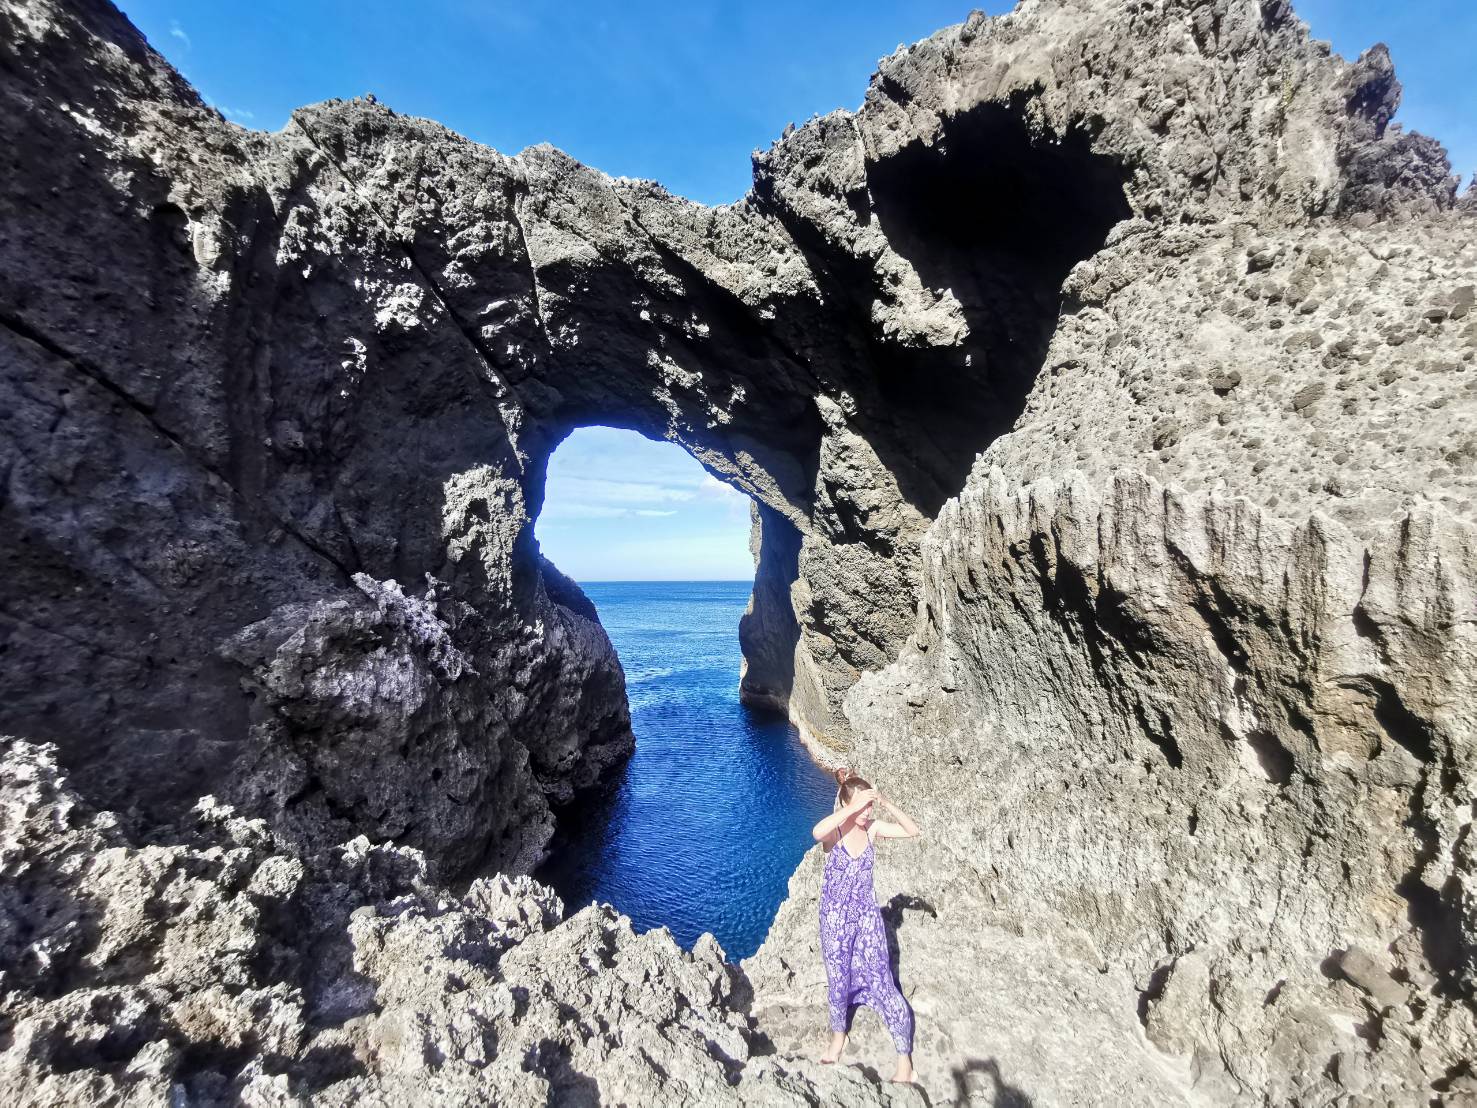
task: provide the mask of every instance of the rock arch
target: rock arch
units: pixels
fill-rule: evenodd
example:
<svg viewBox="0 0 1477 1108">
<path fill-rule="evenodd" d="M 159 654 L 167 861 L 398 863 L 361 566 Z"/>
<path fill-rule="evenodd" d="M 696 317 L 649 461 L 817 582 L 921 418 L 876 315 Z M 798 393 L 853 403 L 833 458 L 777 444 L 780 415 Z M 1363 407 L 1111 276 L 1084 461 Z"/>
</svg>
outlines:
<svg viewBox="0 0 1477 1108">
<path fill-rule="evenodd" d="M 1474 215 L 1438 143 L 1390 124 L 1400 91 L 1382 47 L 1350 65 L 1313 40 L 1281 0 L 1039 0 L 995 21 L 978 16 L 882 60 L 860 109 L 812 119 L 754 158 L 755 188 L 740 204 L 707 210 L 642 181 L 612 180 L 544 146 L 509 158 L 367 99 L 306 107 L 273 136 L 228 125 L 105 3 L 27 0 L 0 11 L 0 144 L 16 161 L 0 189 L 0 357 L 4 358 L 0 728 L 55 743 L 84 798 L 146 834 L 189 836 L 192 800 L 208 790 L 263 818 L 297 857 L 361 834 L 423 849 L 438 879 L 482 865 L 525 870 L 548 841 L 549 801 L 594 783 L 630 744 L 623 693 L 604 633 L 530 542 L 544 459 L 572 425 L 609 420 L 677 443 L 760 504 L 755 600 L 743 629 L 746 695 L 785 704 L 814 740 L 886 775 L 930 825 L 962 829 L 915 877 L 937 894 L 940 950 L 996 912 L 1132 983 L 1149 1040 L 1193 1064 L 1208 1097 L 1423 1100 L 1469 1083 L 1473 1048 L 1472 623 L 1477 477 L 1470 449 Z M 791 971 L 780 955 L 751 966 L 755 987 L 781 993 Z M 800 945 L 798 895 L 776 923 L 774 946 Z M 1075 837 L 1077 854 L 1039 848 L 1043 828 Z"/>
<path fill-rule="evenodd" d="M 130 462 L 81 529 L 27 518 L 22 529 L 81 547 L 118 548 L 119 520 L 161 504 L 153 474 L 200 488 L 194 513 L 121 540 L 124 548 L 167 545 L 163 611 L 102 634 L 107 651 L 150 636 L 204 662 L 176 680 L 103 675 L 105 710 L 85 680 L 48 682 L 45 704 L 11 697 L 7 725 L 61 743 L 103 804 L 136 794 L 146 808 L 209 790 L 226 763 L 233 799 L 330 838 L 361 827 L 466 865 L 483 856 L 528 861 L 541 799 L 591 781 L 620 748 L 619 678 L 594 679 L 611 662 L 544 578 L 530 540 L 548 454 L 573 426 L 598 421 L 681 443 L 710 471 L 756 501 L 757 586 L 744 630 L 745 696 L 786 706 L 811 738 L 843 750 L 849 736 L 840 700 L 860 672 L 887 664 L 911 628 L 918 580 L 917 540 L 979 452 L 1020 414 L 1056 322 L 1063 279 L 1129 211 L 1117 158 L 1095 152 L 1089 132 L 1031 117 L 1032 94 L 945 115 L 894 149 L 874 147 L 867 110 L 817 119 L 756 160 L 756 189 L 743 203 L 709 211 L 641 181 L 613 180 L 546 147 L 507 157 L 367 99 L 302 108 L 279 136 L 243 132 L 216 119 L 138 42 L 135 85 L 71 88 L 77 113 L 42 113 L 15 142 L 75 159 L 115 203 L 88 238 L 116 245 L 149 236 L 151 251 L 109 257 L 111 286 L 147 270 L 157 290 L 146 326 L 124 301 L 102 327 L 54 307 L 20 312 L 10 334 L 53 367 L 124 403 L 98 420 L 164 446 L 156 462 Z M 57 259 L 22 279 L 37 290 L 66 282 L 66 259 L 88 249 L 40 202 L 29 245 Z M 30 606 L 27 627 L 82 620 L 104 585 L 84 569 L 89 586 Z M 76 122 L 82 111 L 99 120 L 148 116 L 151 161 Z M 498 671 L 537 664 L 544 698 L 483 696 Z M 68 81 L 71 58 L 38 41 L 26 71 Z M 44 631 L 14 635 L 14 656 L 43 669 L 52 655 Z M 529 629 L 563 622 L 569 640 L 519 648 Z M 405 653 L 415 677 L 387 696 L 383 669 Z M 546 712 L 573 698 L 588 745 Z M 425 820 L 410 811 L 428 790 L 447 799 Z M 70 15 L 74 34 L 113 33 L 82 14 Z M 147 342 L 174 348 L 160 363 L 131 354 Z M 143 789 L 129 766 L 170 766 Z M 431 781 L 449 759 L 466 770 L 457 782 Z M 131 177 L 124 190 L 100 178 L 112 165 Z M 222 581 L 203 571 L 212 562 L 242 567 Z M 46 164 L 16 190 L 46 188 Z"/>
</svg>

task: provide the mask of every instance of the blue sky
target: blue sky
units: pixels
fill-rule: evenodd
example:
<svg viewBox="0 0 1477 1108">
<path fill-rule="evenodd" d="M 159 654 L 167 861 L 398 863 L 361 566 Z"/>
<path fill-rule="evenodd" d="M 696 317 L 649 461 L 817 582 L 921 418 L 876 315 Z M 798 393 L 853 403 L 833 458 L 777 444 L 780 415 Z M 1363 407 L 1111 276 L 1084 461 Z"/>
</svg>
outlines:
<svg viewBox="0 0 1477 1108">
<path fill-rule="evenodd" d="M 748 498 L 705 472 L 679 445 L 650 441 L 631 431 L 595 427 L 576 430 L 556 451 L 549 463 L 545 505 L 535 528 L 544 553 L 575 580 L 730 580 L 752 578 L 753 564 L 748 547 L 750 515 Z"/>
<path fill-rule="evenodd" d="M 396 110 L 434 119 L 507 153 L 544 140 L 611 174 L 655 178 L 675 193 L 711 204 L 737 200 L 749 186 L 749 151 L 769 146 L 788 122 L 859 103 L 877 58 L 965 17 L 972 5 L 997 14 L 1011 3 L 925 0 L 629 0 L 621 4 L 571 0 L 252 0 L 122 0 L 121 7 L 152 42 L 215 106 L 244 125 L 275 131 L 300 104 L 372 92 Z M 1295 0 L 1295 8 L 1318 36 L 1351 60 L 1377 40 L 1390 45 L 1406 93 L 1399 119 L 1444 141 L 1466 178 L 1477 170 L 1477 84 L 1471 77 L 1477 50 L 1477 2 L 1461 0 Z"/>
<path fill-rule="evenodd" d="M 1477 172 L 1477 2 L 1465 0 L 1294 0 L 1294 8 L 1316 37 L 1329 41 L 1336 52 L 1352 60 L 1376 41 L 1388 44 L 1404 91 L 1396 121 L 1436 138 L 1446 146 L 1455 169 L 1467 184 Z"/>
<path fill-rule="evenodd" d="M 122 0 L 121 7 L 152 42 L 224 114 L 245 126 L 276 131 L 299 104 L 372 92 L 397 111 L 427 117 L 507 153 L 545 140 L 609 174 L 654 178 L 674 192 L 709 204 L 736 201 L 750 184 L 749 152 L 769 145 L 791 121 L 859 103 L 878 57 L 965 17 L 973 5 L 995 14 L 1012 6 L 1008 1 L 945 3 L 934 0 L 629 0 L 622 4 L 569 0 L 252 0 Z M 548 498 L 537 531 L 549 557 L 577 579 L 718 579 L 750 576 L 747 502 L 716 485 L 678 446 L 645 442 L 633 433 L 593 429 L 575 433 L 551 461 Z M 1472 0 L 1294 0 L 1299 15 L 1338 52 L 1352 59 L 1377 40 L 1389 44 L 1406 93 L 1397 120 L 1443 140 L 1464 178 L 1477 171 L 1477 4 Z"/>
</svg>

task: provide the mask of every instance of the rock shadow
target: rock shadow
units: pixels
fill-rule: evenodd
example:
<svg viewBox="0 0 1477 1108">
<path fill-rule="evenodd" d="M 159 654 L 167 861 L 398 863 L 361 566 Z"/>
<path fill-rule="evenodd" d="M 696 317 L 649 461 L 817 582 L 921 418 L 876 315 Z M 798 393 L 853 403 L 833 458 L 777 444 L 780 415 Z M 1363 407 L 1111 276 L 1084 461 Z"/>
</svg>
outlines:
<svg viewBox="0 0 1477 1108">
<path fill-rule="evenodd" d="M 794 611 L 790 590 L 799 577 L 800 533 L 788 519 L 757 501 L 753 502 L 759 541 L 759 554 L 750 602 L 739 624 L 739 640 L 744 661 L 740 683 L 740 698 L 746 705 L 785 713 L 793 687 L 795 649 L 800 639 L 800 626 Z"/>
<path fill-rule="evenodd" d="M 903 497 L 929 519 L 961 488 L 976 456 L 1015 423 L 1036 380 L 1061 314 L 1061 289 L 1072 268 L 1101 249 L 1114 225 L 1133 215 L 1123 187 L 1128 175 L 1119 161 L 1092 150 L 1097 123 L 1088 120 L 1060 135 L 1029 121 L 1030 93 L 1020 93 L 1003 103 L 985 103 L 942 119 L 938 136 L 916 140 L 866 167 L 866 187 L 850 199 L 858 221 L 881 229 L 891 250 L 907 261 L 925 287 L 956 301 L 968 331 L 958 342 L 942 345 L 879 337 L 872 316 L 876 303 L 890 304 L 897 294 L 871 259 L 849 255 L 781 201 L 768 180 L 757 178 L 750 202 L 781 221 L 806 256 L 827 308 L 826 313 L 798 313 L 815 343 L 856 371 L 848 387 L 857 407 L 854 423 L 896 481 Z"/>
<path fill-rule="evenodd" d="M 552 1108 L 598 1108 L 602 1103 L 598 1081 L 573 1068 L 568 1046 L 554 1039 L 544 1038 L 527 1051 L 523 1060 L 523 1071 L 543 1077 L 549 1084 L 545 1103 Z"/>
<path fill-rule="evenodd" d="M 988 1103 L 997 1108 L 1032 1108 L 1034 1101 L 1023 1089 L 1008 1083 L 1003 1079 L 998 1061 L 994 1058 L 984 1059 L 971 1058 L 952 1070 L 954 1085 L 954 1104 L 961 1105 Z M 987 1101 L 980 1099 L 988 1091 L 994 1099 Z"/>
</svg>

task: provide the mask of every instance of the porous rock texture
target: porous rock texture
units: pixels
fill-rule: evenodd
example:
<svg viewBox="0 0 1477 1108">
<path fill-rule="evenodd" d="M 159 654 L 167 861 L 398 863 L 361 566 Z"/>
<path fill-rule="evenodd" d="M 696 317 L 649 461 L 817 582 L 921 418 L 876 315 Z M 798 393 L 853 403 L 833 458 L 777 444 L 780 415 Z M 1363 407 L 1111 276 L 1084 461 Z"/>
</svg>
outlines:
<svg viewBox="0 0 1477 1108">
<path fill-rule="evenodd" d="M 813 923 L 818 857 L 801 865 L 765 947 L 740 970 L 706 942 L 689 954 L 597 907 L 571 916 L 525 876 L 544 853 L 557 809 L 608 779 L 631 747 L 620 667 L 587 599 L 538 553 L 532 534 L 549 454 L 573 427 L 603 422 L 675 441 L 755 501 L 756 588 L 741 630 L 746 698 L 786 708 L 821 757 L 856 764 L 921 821 L 923 840 L 884 846 L 885 898 L 919 1027 L 917 1069 L 933 1102 L 1419 1104 L 1477 1096 L 1473 675 L 1477 670 L 1477 189 L 1461 197 L 1440 145 L 1391 123 L 1400 89 L 1382 46 L 1350 65 L 1310 38 L 1284 0 L 1026 0 L 1007 17 L 970 19 L 882 60 L 859 110 L 812 119 L 757 156 L 744 201 L 711 210 L 535 147 L 509 158 L 366 98 L 302 108 L 278 134 L 243 131 L 210 110 L 106 3 L 0 0 L 2 502 L 0 723 L 6 745 L 0 1078 L 13 1099 L 435 1101 L 916 1102 L 876 1082 L 887 1043 L 867 1014 L 857 1018 L 867 1065 L 814 1065 L 825 1017 Z"/>
<path fill-rule="evenodd" d="M 460 898 L 432 881 L 420 851 L 358 838 L 319 854 L 303 857 L 259 820 L 246 820 L 211 797 L 202 798 L 163 844 L 129 839 L 115 816 L 90 812 L 57 772 L 54 748 L 7 739 L 0 787 L 0 870 L 5 879 L 0 925 L 5 1049 L 0 1054 L 0 1088 L 7 1104 L 375 1104 L 734 1103 L 740 1071 L 750 1102 L 805 1103 L 784 1093 L 784 1070 L 768 1063 L 744 1069 L 754 1037 L 734 995 L 744 979 L 709 936 L 683 952 L 664 929 L 639 936 L 607 906 L 591 905 L 567 919 L 556 895 L 526 876 L 478 877 Z"/>
</svg>

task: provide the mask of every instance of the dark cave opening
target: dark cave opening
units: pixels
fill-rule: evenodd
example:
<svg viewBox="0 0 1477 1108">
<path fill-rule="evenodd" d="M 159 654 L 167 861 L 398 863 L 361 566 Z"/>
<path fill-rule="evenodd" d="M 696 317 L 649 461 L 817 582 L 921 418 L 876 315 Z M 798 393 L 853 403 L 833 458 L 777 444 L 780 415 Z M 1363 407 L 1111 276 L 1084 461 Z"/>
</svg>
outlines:
<svg viewBox="0 0 1477 1108">
<path fill-rule="evenodd" d="M 1037 377 L 1059 318 L 1062 286 L 1071 268 L 1100 249 L 1114 225 L 1132 214 L 1124 192 L 1125 169 L 1114 160 L 1092 152 L 1092 129 L 1080 126 L 1060 135 L 1032 128 L 1023 96 L 1006 103 L 988 103 L 944 119 L 942 133 L 931 145 L 918 139 L 867 169 L 871 211 L 892 245 L 931 290 L 950 290 L 960 305 L 969 333 L 961 345 L 946 347 L 912 347 L 874 342 L 870 355 L 881 418 L 892 432 L 877 448 L 898 475 L 905 495 L 930 518 L 961 487 L 977 454 L 1014 424 Z M 929 428 L 927 452 L 916 444 L 918 427 Z"/>
</svg>

